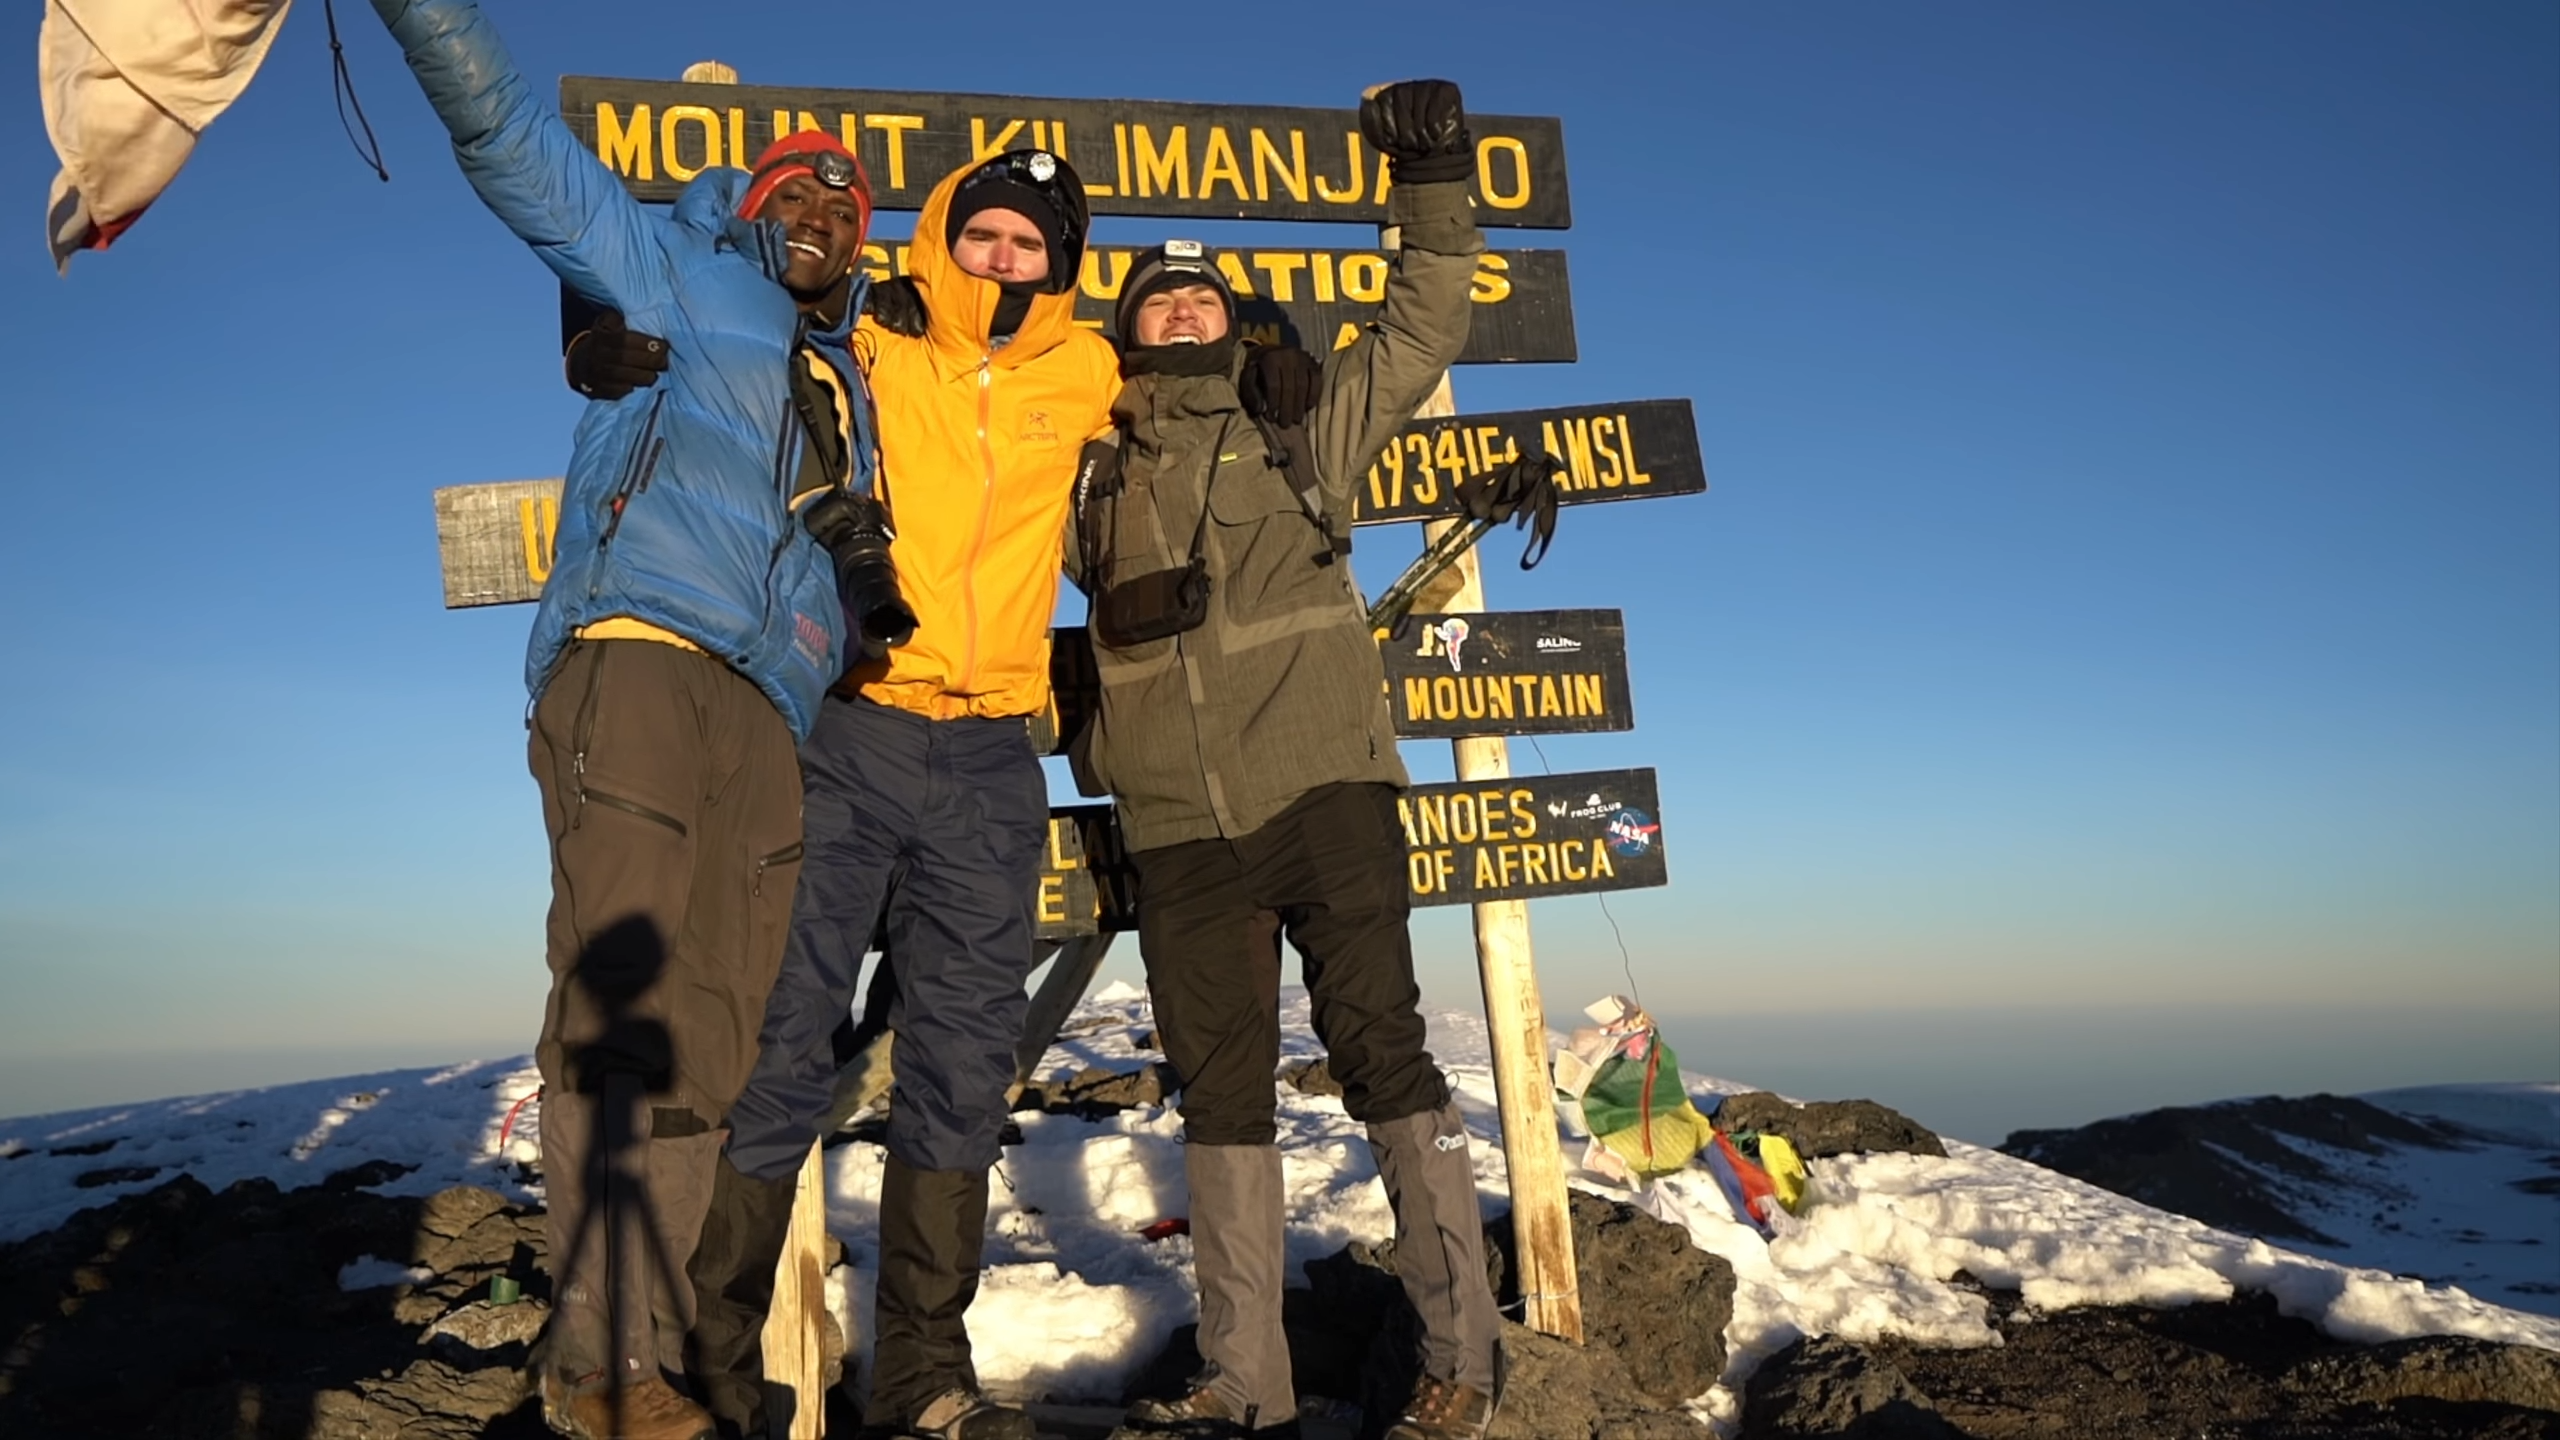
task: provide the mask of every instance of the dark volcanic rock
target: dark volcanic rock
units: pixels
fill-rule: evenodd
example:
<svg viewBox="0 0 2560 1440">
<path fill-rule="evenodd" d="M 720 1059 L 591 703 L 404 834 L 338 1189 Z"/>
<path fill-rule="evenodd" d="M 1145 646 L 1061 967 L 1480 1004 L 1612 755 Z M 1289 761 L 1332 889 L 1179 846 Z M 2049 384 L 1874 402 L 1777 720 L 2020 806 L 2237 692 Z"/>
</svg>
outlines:
<svg viewBox="0 0 2560 1440">
<path fill-rule="evenodd" d="M 1946 1155 L 1938 1135 L 1894 1110 L 1870 1100 L 1818 1101 L 1798 1107 L 1768 1092 L 1747 1092 L 1724 1097 L 1713 1114 L 1718 1128 L 1730 1131 L 1746 1129 L 1782 1135 L 1805 1159 L 1856 1153 L 1907 1153 L 1938 1157 Z"/>
<path fill-rule="evenodd" d="M 2319 1160 L 2286 1141 L 2288 1136 L 2359 1154 L 2378 1155 L 2388 1146 L 2455 1149 L 2465 1134 L 2449 1127 L 2429 1127 L 2360 1100 L 2324 1094 L 2297 1098 L 2266 1097 L 2197 1107 L 2167 1108 L 2070 1129 L 2013 1132 L 1998 1149 L 2153 1206 L 2246 1234 L 2327 1245 L 2339 1243 L 2289 1211 L 2269 1177 L 2323 1190 L 2336 1190 L 2344 1180 Z"/>
<path fill-rule="evenodd" d="M 1488 1440 L 1701 1440 L 1706 1432 L 1683 1412 L 1643 1405 L 1620 1354 L 1602 1346 L 1576 1346 L 1506 1321 L 1503 1342 L 1509 1369 L 1503 1405 L 1488 1435 Z"/>
<path fill-rule="evenodd" d="M 2166 1436 L 2200 1436 L 2218 1440 L 2308 1440 L 2312 1436 L 2383 1440 L 2552 1440 L 2560 1436 L 2560 1414 L 2544 1408 L 2556 1358 L 2544 1352 L 2437 1337 L 2366 1348 L 2331 1339 L 2304 1321 L 2280 1316 L 2271 1298 L 2257 1294 L 2174 1310 L 2098 1306 L 2043 1314 L 2022 1307 L 2014 1293 L 1990 1295 L 2002 1345 L 1970 1350 L 1926 1349 L 1895 1340 L 1864 1347 L 1906 1377 L 1962 1434 L 1975 1440 L 2154 1440 Z M 1745 1405 L 1764 1383 L 1755 1375 Z"/>
<path fill-rule="evenodd" d="M 0 1360 L 0 1434 L 16 1440 L 129 1435 L 316 1439 L 539 1434 L 538 1418 L 516 1414 L 524 1393 L 521 1344 L 487 1355 L 433 1355 L 421 1348 L 419 1330 L 504 1270 L 539 1292 L 539 1218 L 486 1191 L 457 1190 L 429 1199 L 378 1196 L 362 1188 L 384 1177 L 368 1171 L 285 1193 L 266 1180 L 243 1181 L 216 1195 L 188 1176 L 77 1214 L 55 1230 L 0 1249 L 0 1332 L 11 1344 Z M 339 1270 L 366 1255 L 434 1269 L 428 1281 L 347 1292 L 338 1287 Z"/>
<path fill-rule="evenodd" d="M 1640 1393 L 1662 1406 L 1678 1406 L 1715 1385 L 1726 1360 L 1723 1335 L 1731 1316 L 1735 1280 L 1729 1263 L 1693 1246 L 1686 1232 L 1626 1204 L 1575 1191 L 1568 1198 L 1586 1343 L 1617 1352 Z M 1488 1264 L 1493 1268 L 1496 1294 L 1507 1307 L 1519 1300 L 1514 1267 L 1515 1246 L 1508 1214 L 1488 1225 Z"/>
<path fill-rule="evenodd" d="M 1592 1325 L 1593 1277 L 1586 1269 L 1583 1285 L 1588 1344 L 1576 1346 L 1504 1321 L 1503 1339 L 1509 1371 L 1505 1402 L 1489 1440 L 1696 1440 L 1703 1432 L 1678 1406 L 1714 1384 L 1714 1373 L 1668 1402 L 1653 1399 L 1629 1368 L 1647 1345 L 1679 1346 L 1692 1328 L 1686 1320 L 1634 1340 Z M 1341 1398 L 1359 1406 L 1367 1419 L 1363 1436 L 1378 1435 L 1410 1392 L 1418 1370 L 1419 1326 L 1392 1272 L 1394 1246 L 1356 1244 L 1307 1266 L 1311 1291 L 1289 1293 L 1286 1315 L 1295 1378 L 1302 1394 Z M 1169 1353 L 1148 1378 L 1165 1386 L 1198 1361 L 1184 1334 L 1184 1355 Z M 1730 1305 L 1730 1272 L 1725 1273 L 1725 1310 L 1712 1317 L 1718 1365 L 1721 1361 L 1721 1330 Z M 1598 1288 L 1606 1295 L 1613 1284 L 1604 1274 Z"/>
<path fill-rule="evenodd" d="M 2373 1404 L 2420 1399 L 2452 1403 L 2506 1405 L 2560 1413 L 2560 1353 L 2453 1337 L 2427 1337 L 2314 1357 L 2288 1371 L 2284 1384 L 2298 1393 Z"/>
<path fill-rule="evenodd" d="M 1743 1432 L 1757 1440 L 1959 1440 L 1960 1435 L 1900 1370 L 1863 1347 L 1830 1336 L 1800 1340 L 1765 1361 L 1750 1381 L 1743 1418 Z"/>
<path fill-rule="evenodd" d="M 1281 1076 L 1282 1081 L 1301 1093 L 1320 1096 L 1340 1097 L 1345 1093 L 1341 1082 L 1331 1075 L 1329 1057 L 1320 1057 L 1313 1060 L 1284 1067 Z"/>
<path fill-rule="evenodd" d="M 1133 1071 L 1116 1071 L 1101 1067 L 1087 1067 L 1071 1075 L 1062 1072 L 1046 1081 L 1026 1084 L 1013 1108 L 1097 1117 L 1132 1109 L 1160 1106 L 1176 1086 L 1172 1067 L 1157 1062 Z"/>
</svg>

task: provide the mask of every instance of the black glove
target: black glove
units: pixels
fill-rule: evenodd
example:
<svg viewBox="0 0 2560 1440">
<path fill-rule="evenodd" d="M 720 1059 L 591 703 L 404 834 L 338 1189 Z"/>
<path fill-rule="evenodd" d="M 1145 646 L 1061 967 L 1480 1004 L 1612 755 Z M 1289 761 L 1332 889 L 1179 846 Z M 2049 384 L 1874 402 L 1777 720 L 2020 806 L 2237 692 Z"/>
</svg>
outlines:
<svg viewBox="0 0 2560 1440">
<path fill-rule="evenodd" d="M 1508 520 L 1533 535 L 1520 560 L 1522 570 L 1536 567 L 1551 543 L 1560 495 L 1556 477 L 1567 472 L 1566 462 L 1551 454 L 1535 452 L 1461 486 L 1458 492 L 1470 515 L 1496 526 Z"/>
<path fill-rule="evenodd" d="M 1466 123 L 1460 91 L 1455 83 L 1436 79 L 1400 81 L 1374 88 L 1364 96 L 1360 109 L 1361 132 L 1370 145 L 1389 159 L 1391 180 L 1398 185 L 1470 180 L 1477 173 L 1474 145 Z"/>
<path fill-rule="evenodd" d="M 865 311 L 878 325 L 894 334 L 909 338 L 918 338 L 926 334 L 928 315 L 920 289 L 911 278 L 899 276 L 875 282 L 869 286 Z"/>
<path fill-rule="evenodd" d="M 589 399 L 612 401 L 655 384 L 668 368 L 670 351 L 664 338 L 627 329 L 621 313 L 609 310 L 599 313 L 589 328 L 572 339 L 564 355 L 564 374 L 570 388 Z"/>
<path fill-rule="evenodd" d="M 1319 395 L 1322 376 L 1321 360 L 1297 346 L 1259 346 L 1255 346 L 1239 380 L 1239 391 L 1247 414 L 1284 429 L 1302 424 Z"/>
<path fill-rule="evenodd" d="M 903 599 L 890 555 L 891 534 L 884 509 L 870 498 L 836 488 L 809 503 L 802 512 L 802 525 L 829 553 L 835 564 L 842 608 L 853 623 L 862 652 L 874 656 L 907 642 L 917 626 L 917 617 Z"/>
</svg>

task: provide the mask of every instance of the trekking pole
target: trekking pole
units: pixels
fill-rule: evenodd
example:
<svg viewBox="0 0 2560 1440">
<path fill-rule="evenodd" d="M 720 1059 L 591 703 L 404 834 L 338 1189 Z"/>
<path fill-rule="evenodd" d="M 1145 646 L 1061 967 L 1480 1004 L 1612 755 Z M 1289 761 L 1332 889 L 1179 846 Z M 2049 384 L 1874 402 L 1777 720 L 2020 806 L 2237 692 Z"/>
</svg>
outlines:
<svg viewBox="0 0 2560 1440">
<path fill-rule="evenodd" d="M 1408 613 L 1425 585 L 1452 566 L 1493 526 L 1491 520 L 1470 517 L 1442 532 L 1380 595 L 1367 611 L 1367 621 L 1372 630 L 1394 625 Z"/>
</svg>

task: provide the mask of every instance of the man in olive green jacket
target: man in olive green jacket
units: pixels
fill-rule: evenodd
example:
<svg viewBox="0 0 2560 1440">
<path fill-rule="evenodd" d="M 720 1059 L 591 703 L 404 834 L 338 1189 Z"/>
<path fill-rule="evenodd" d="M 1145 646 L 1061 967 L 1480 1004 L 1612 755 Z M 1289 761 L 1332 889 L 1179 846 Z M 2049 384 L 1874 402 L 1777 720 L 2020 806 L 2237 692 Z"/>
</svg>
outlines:
<svg viewBox="0 0 2560 1440">
<path fill-rule="evenodd" d="M 1376 90 L 1362 105 L 1363 134 L 1393 164 L 1390 220 L 1402 230 L 1381 313 L 1362 336 L 1325 359 L 1304 424 L 1317 483 L 1303 492 L 1246 411 L 1241 392 L 1267 388 L 1277 356 L 1235 344 L 1233 298 L 1205 246 L 1174 241 L 1135 262 L 1118 301 L 1126 383 L 1113 411 L 1121 435 L 1119 475 L 1084 498 L 1068 553 L 1089 596 L 1102 703 L 1073 751 L 1080 788 L 1112 795 L 1139 877 L 1140 934 L 1158 1031 L 1179 1075 L 1205 1369 L 1182 1396 L 1135 1405 L 1122 1435 L 1295 1436 L 1296 1402 L 1281 1323 L 1283 1189 L 1274 1127 L 1281 933 L 1300 951 L 1315 1026 L 1352 1117 L 1364 1122 L 1397 1220 L 1397 1271 L 1423 1322 L 1423 1373 L 1390 1438 L 1454 1440 L 1481 1435 L 1493 1412 L 1499 1323 L 1487 1282 L 1467 1135 L 1426 1045 L 1406 925 L 1410 904 L 1396 794 L 1408 781 L 1397 754 L 1378 649 L 1344 554 L 1355 485 L 1465 345 L 1479 236 L 1467 189 L 1476 167 L 1455 85 L 1417 80 Z"/>
</svg>

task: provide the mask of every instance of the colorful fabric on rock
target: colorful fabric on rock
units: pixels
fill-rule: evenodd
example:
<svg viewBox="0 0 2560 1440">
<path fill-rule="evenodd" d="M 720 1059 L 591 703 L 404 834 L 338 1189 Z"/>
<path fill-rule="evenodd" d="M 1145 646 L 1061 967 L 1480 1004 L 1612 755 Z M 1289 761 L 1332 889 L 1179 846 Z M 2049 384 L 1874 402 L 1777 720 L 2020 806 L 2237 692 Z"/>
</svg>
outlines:
<svg viewBox="0 0 2560 1440">
<path fill-rule="evenodd" d="M 1685 1168 L 1713 1136 L 1710 1124 L 1691 1104 L 1683 1086 L 1677 1057 L 1645 1010 L 1623 997 L 1611 997 L 1586 1009 L 1599 1027 L 1579 1030 L 1556 1064 L 1558 1087 L 1579 1098 L 1595 1144 L 1585 1156 L 1586 1167 L 1628 1183 Z"/>
</svg>

